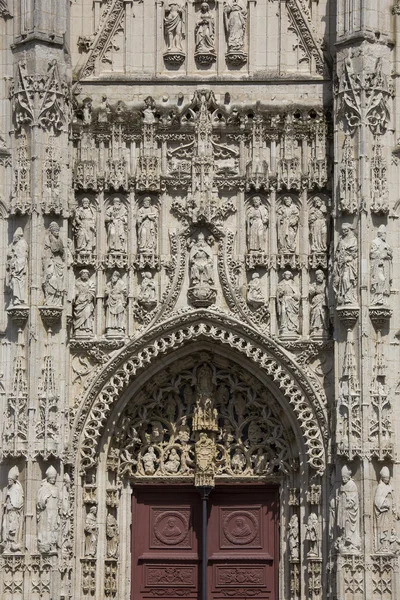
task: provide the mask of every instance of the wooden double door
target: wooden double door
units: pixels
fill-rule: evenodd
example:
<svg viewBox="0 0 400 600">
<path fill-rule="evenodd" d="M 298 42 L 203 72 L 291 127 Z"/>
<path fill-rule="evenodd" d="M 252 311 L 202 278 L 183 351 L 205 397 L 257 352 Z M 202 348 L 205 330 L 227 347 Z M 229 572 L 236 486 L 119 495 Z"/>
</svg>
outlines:
<svg viewBox="0 0 400 600">
<path fill-rule="evenodd" d="M 225 598 L 242 599 L 278 600 L 279 515 L 277 486 L 264 486 L 250 487 L 238 485 L 230 488 L 222 486 L 212 491 L 208 500 L 207 521 L 207 600 L 219 600 Z M 132 600 L 146 600 L 154 598 L 200 600 L 202 580 L 202 501 L 198 492 L 192 488 L 160 486 L 152 489 L 139 487 L 134 490 L 132 532 Z"/>
</svg>

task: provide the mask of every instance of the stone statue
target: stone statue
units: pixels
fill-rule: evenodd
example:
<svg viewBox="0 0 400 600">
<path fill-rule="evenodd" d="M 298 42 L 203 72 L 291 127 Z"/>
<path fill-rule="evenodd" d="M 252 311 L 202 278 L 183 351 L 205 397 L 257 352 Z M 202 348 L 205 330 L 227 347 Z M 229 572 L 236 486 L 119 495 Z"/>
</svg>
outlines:
<svg viewBox="0 0 400 600">
<path fill-rule="evenodd" d="M 328 308 L 327 289 L 325 275 L 322 270 L 318 269 L 315 274 L 315 283 L 310 285 L 309 291 L 310 301 L 310 330 L 312 335 L 323 335 L 328 329 Z"/>
<path fill-rule="evenodd" d="M 179 470 L 181 465 L 181 461 L 177 451 L 175 448 L 172 448 L 169 454 L 168 458 L 164 464 L 164 468 L 166 472 L 171 473 L 177 473 Z"/>
<path fill-rule="evenodd" d="M 209 437 L 206 432 L 200 432 L 198 440 L 195 445 L 196 468 L 195 477 L 195 486 L 214 486 L 215 468 L 216 448 L 214 440 Z"/>
<path fill-rule="evenodd" d="M 197 238 L 192 244 L 189 255 L 190 277 L 190 282 L 191 288 L 189 289 L 190 297 L 193 302 L 202 303 L 206 306 L 215 301 L 216 292 L 214 285 L 214 273 L 213 256 L 211 248 L 205 239 L 204 234 L 200 232 Z"/>
<path fill-rule="evenodd" d="M 75 332 L 84 335 L 89 336 L 93 334 L 95 292 L 96 294 L 95 283 L 90 278 L 90 272 L 86 269 L 82 269 L 75 283 L 75 294 L 73 308 L 73 326 Z"/>
<path fill-rule="evenodd" d="M 75 212 L 73 224 L 75 233 L 75 244 L 77 252 L 92 253 L 96 244 L 96 210 L 91 206 L 89 197 L 84 197 Z"/>
<path fill-rule="evenodd" d="M 107 284 L 105 289 L 106 307 L 106 333 L 120 335 L 125 333 L 126 327 L 126 318 L 125 309 L 127 301 L 127 289 L 126 285 L 118 271 L 114 271 L 110 280 Z"/>
<path fill-rule="evenodd" d="M 157 248 L 158 213 L 157 207 L 151 205 L 151 198 L 149 197 L 144 198 L 142 207 L 139 209 L 137 217 L 138 237 L 138 249 L 139 253 L 152 254 L 156 254 Z"/>
<path fill-rule="evenodd" d="M 146 475 L 152 475 L 156 472 L 157 458 L 153 446 L 149 446 L 147 452 L 143 455 L 142 459 L 144 470 Z"/>
<path fill-rule="evenodd" d="M 153 124 L 156 122 L 155 109 L 155 103 L 154 99 L 150 96 L 149 96 L 144 100 L 145 106 L 145 107 L 143 111 L 143 123 L 147 125 Z"/>
<path fill-rule="evenodd" d="M 45 473 L 46 477 L 42 482 L 38 491 L 36 508 L 37 518 L 37 534 L 38 548 L 39 552 L 47 554 L 56 554 L 59 543 L 60 513 L 59 515 L 60 496 L 59 491 L 55 485 L 56 481 L 57 473 L 54 467 L 50 466 Z"/>
<path fill-rule="evenodd" d="M 387 305 L 390 294 L 390 290 L 392 281 L 392 263 L 393 251 L 386 241 L 386 229 L 385 225 L 380 225 L 377 232 L 377 236 L 372 242 L 370 250 L 371 278 L 371 300 L 373 305 Z"/>
<path fill-rule="evenodd" d="M 183 7 L 177 2 L 173 0 L 171 0 L 165 5 L 164 26 L 164 30 L 167 42 L 167 52 L 172 53 L 177 52 L 182 53 L 183 51 L 182 43 L 185 36 L 185 12 Z"/>
<path fill-rule="evenodd" d="M 97 114 L 98 122 L 104 123 L 108 122 L 108 116 L 111 111 L 110 106 L 107 99 L 107 96 L 103 94 L 102 97 L 101 101 L 98 108 Z"/>
<path fill-rule="evenodd" d="M 234 454 L 231 459 L 231 464 L 232 470 L 235 474 L 239 474 L 243 472 L 243 471 L 246 466 L 246 459 L 242 452 L 241 452 L 239 448 L 235 448 Z"/>
<path fill-rule="evenodd" d="M 281 334 L 299 334 L 299 319 L 300 297 L 299 291 L 295 285 L 293 279 L 293 274 L 289 271 L 285 271 L 283 274 L 283 278 L 277 287 L 277 303 L 278 311 L 279 329 Z"/>
<path fill-rule="evenodd" d="M 306 538 L 309 542 L 309 551 L 307 554 L 308 557 L 319 557 L 319 527 L 317 514 L 313 512 L 309 515 L 306 527 Z"/>
<path fill-rule="evenodd" d="M 391 552 L 390 541 L 389 539 L 393 529 L 395 529 L 396 511 L 394 500 L 394 492 L 390 482 L 390 471 L 385 465 L 380 472 L 380 480 L 375 493 L 374 503 L 376 552 Z"/>
<path fill-rule="evenodd" d="M 195 28 L 195 54 L 208 54 L 215 55 L 215 20 L 210 10 L 209 4 L 206 2 L 202 2 Z"/>
<path fill-rule="evenodd" d="M 266 300 L 262 292 L 260 278 L 259 273 L 256 272 L 252 274 L 252 278 L 248 284 L 247 293 L 247 302 L 249 306 L 256 309 L 266 304 Z"/>
<path fill-rule="evenodd" d="M 243 51 L 245 44 L 245 33 L 246 29 L 247 13 L 246 9 L 242 6 L 238 0 L 232 0 L 231 3 L 225 2 L 224 5 L 224 21 L 227 38 L 228 52 L 234 52 Z"/>
<path fill-rule="evenodd" d="M 154 307 L 157 303 L 157 297 L 156 284 L 152 275 L 151 272 L 143 272 L 142 277 L 143 277 L 139 291 L 137 299 L 138 303 L 146 307 L 150 308 Z"/>
<path fill-rule="evenodd" d="M 28 258 L 28 245 L 23 236 L 23 231 L 21 227 L 18 227 L 13 236 L 13 241 L 9 246 L 7 252 L 7 261 L 6 265 L 8 278 L 7 282 L 12 294 L 11 304 L 14 306 L 26 304 L 27 298 L 27 288 Z"/>
<path fill-rule="evenodd" d="M 122 203 L 120 198 L 115 197 L 111 206 L 106 209 L 105 219 L 107 230 L 107 243 L 109 252 L 126 253 L 127 249 L 127 235 L 128 215 L 126 207 Z"/>
<path fill-rule="evenodd" d="M 358 491 L 355 483 L 351 477 L 351 472 L 346 465 L 342 469 L 342 483 L 339 489 L 338 496 L 337 523 L 339 535 L 338 544 L 338 549 L 344 553 L 358 553 L 361 547 L 360 530 L 360 517 L 359 512 L 360 508 Z"/>
<path fill-rule="evenodd" d="M 288 535 L 289 549 L 290 557 L 291 561 L 298 561 L 300 556 L 299 553 L 299 522 L 297 514 L 293 514 L 290 520 L 288 530 Z"/>
<path fill-rule="evenodd" d="M 44 253 L 42 262 L 43 268 L 43 285 L 45 304 L 49 306 L 62 306 L 63 296 L 65 289 L 64 275 L 66 254 L 63 241 L 59 238 L 60 232 L 60 228 L 56 222 L 52 222 L 49 226 L 48 231 L 44 240 Z"/>
<path fill-rule="evenodd" d="M 277 211 L 278 239 L 278 251 L 285 253 L 292 253 L 296 252 L 298 231 L 300 212 L 290 196 L 283 197 L 283 202 Z"/>
<path fill-rule="evenodd" d="M 309 228 L 311 248 L 311 252 L 324 253 L 327 251 L 327 210 L 324 201 L 319 197 L 315 197 L 313 200 L 313 205 L 310 209 L 309 216 Z"/>
<path fill-rule="evenodd" d="M 252 461 L 254 472 L 255 474 L 260 475 L 264 474 L 268 470 L 269 462 L 267 456 L 263 451 L 262 447 L 259 447 L 256 454 L 252 455 L 251 459 Z"/>
<path fill-rule="evenodd" d="M 246 223 L 247 227 L 247 249 L 250 254 L 252 251 L 259 252 L 266 252 L 266 233 L 269 219 L 268 218 L 268 210 L 262 205 L 260 197 L 258 196 L 252 198 L 252 206 L 248 207 Z"/>
<path fill-rule="evenodd" d="M 1 543 L 4 553 L 22 552 L 23 511 L 24 503 L 24 495 L 22 487 L 18 480 L 19 474 L 18 468 L 15 466 L 8 472 L 8 485 L 5 491 L 1 527 Z"/>
<path fill-rule="evenodd" d="M 358 274 L 357 259 L 358 252 L 357 239 L 350 224 L 344 223 L 342 226 L 341 237 L 336 248 L 335 258 L 333 272 L 333 285 L 335 292 L 338 305 L 357 305 L 357 272 Z"/>
<path fill-rule="evenodd" d="M 203 363 L 197 372 L 197 394 L 196 405 L 193 416 L 193 431 L 207 430 L 208 431 L 218 431 L 218 414 L 213 405 L 214 399 L 214 391 L 215 387 L 212 380 L 213 376 L 213 372 L 209 365 Z"/>
<path fill-rule="evenodd" d="M 117 521 L 115 517 L 110 513 L 107 514 L 106 525 L 107 551 L 107 558 L 118 558 L 119 548 L 119 529 Z"/>
<path fill-rule="evenodd" d="M 65 472 L 63 479 L 63 485 L 61 493 L 60 513 L 61 519 L 61 545 L 63 556 L 69 556 L 72 550 L 71 531 L 71 507 L 70 498 L 71 480 L 69 475 Z"/>
<path fill-rule="evenodd" d="M 98 534 L 97 515 L 97 506 L 92 506 L 89 511 L 86 518 L 84 529 L 86 535 L 85 540 L 85 556 L 95 556 L 97 551 Z"/>
</svg>

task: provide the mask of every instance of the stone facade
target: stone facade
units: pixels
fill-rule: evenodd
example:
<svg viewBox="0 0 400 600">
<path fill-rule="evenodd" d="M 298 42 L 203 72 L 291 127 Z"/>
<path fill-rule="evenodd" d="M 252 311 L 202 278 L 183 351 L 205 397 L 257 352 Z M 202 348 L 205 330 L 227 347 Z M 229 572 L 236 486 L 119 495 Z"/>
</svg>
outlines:
<svg viewBox="0 0 400 600">
<path fill-rule="evenodd" d="M 211 487 L 220 483 L 268 482 L 280 485 L 280 598 L 290 600 L 395 600 L 399 595 L 400 511 L 400 407 L 400 346 L 399 161 L 400 147 L 399 66 L 400 5 L 293 0 L 160 1 L 133 0 L 0 0 L 0 326 L 0 465 L 2 496 L 0 595 L 3 600 L 130 599 L 131 590 L 131 484 L 169 482 Z"/>
</svg>

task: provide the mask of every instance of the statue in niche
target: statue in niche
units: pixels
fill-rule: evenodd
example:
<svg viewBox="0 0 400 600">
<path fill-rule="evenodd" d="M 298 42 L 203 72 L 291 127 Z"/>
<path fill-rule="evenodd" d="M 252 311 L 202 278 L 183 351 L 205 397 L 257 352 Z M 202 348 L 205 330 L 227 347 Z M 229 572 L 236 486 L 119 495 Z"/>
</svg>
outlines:
<svg viewBox="0 0 400 600">
<path fill-rule="evenodd" d="M 171 473 L 177 473 L 179 470 L 181 465 L 181 461 L 177 451 L 175 448 L 172 448 L 169 454 L 168 458 L 164 464 L 164 468 L 166 472 Z"/>
<path fill-rule="evenodd" d="M 86 269 L 82 269 L 79 274 L 79 276 L 75 283 L 75 294 L 73 308 L 73 323 L 74 331 L 83 335 L 89 336 L 93 335 L 95 291 L 95 284 L 90 278 L 90 272 Z"/>
<path fill-rule="evenodd" d="M 196 466 L 195 481 L 195 486 L 214 486 L 215 467 L 216 449 L 214 440 L 209 437 L 206 432 L 200 432 L 198 440 L 195 445 Z"/>
<path fill-rule="evenodd" d="M 114 271 L 110 280 L 107 284 L 105 289 L 106 307 L 106 333 L 109 334 L 120 335 L 125 333 L 126 327 L 126 318 L 125 309 L 127 302 L 127 289 L 126 285 L 118 271 Z"/>
<path fill-rule="evenodd" d="M 87 516 L 85 522 L 84 530 L 86 535 L 85 538 L 85 556 L 95 556 L 97 551 L 98 535 L 97 512 L 97 506 L 91 507 Z"/>
<path fill-rule="evenodd" d="M 361 547 L 359 513 L 360 507 L 357 487 L 351 476 L 351 472 L 345 464 L 342 469 L 342 481 L 338 493 L 337 516 L 337 523 L 339 532 L 338 545 L 338 549 L 344 553 L 358 553 Z"/>
<path fill-rule="evenodd" d="M 77 252 L 92 253 L 96 244 L 96 211 L 91 205 L 89 197 L 84 197 L 75 212 L 73 224 L 75 235 L 75 243 Z"/>
<path fill-rule="evenodd" d="M 292 561 L 298 561 L 300 557 L 299 550 L 299 522 L 297 514 L 293 514 L 289 522 L 288 531 L 288 536 L 290 559 Z"/>
<path fill-rule="evenodd" d="M 156 284 L 152 275 L 151 272 L 143 272 L 142 277 L 143 277 L 139 291 L 137 299 L 138 303 L 146 308 L 150 309 L 154 307 L 157 303 L 157 297 Z"/>
<path fill-rule="evenodd" d="M 104 123 L 108 122 L 108 116 L 111 111 L 110 108 L 106 95 L 102 95 L 102 99 L 98 108 L 98 122 L 100 123 Z"/>
<path fill-rule="evenodd" d="M 106 522 L 106 528 L 107 550 L 107 558 L 118 558 L 119 548 L 119 529 L 117 521 L 115 516 L 108 512 Z"/>
<path fill-rule="evenodd" d="M 64 275 L 66 254 L 63 241 L 60 238 L 60 228 L 56 222 L 52 222 L 49 226 L 48 231 L 44 240 L 44 253 L 42 261 L 44 278 L 43 279 L 43 285 L 45 304 L 49 306 L 62 306 L 63 295 L 65 291 Z"/>
<path fill-rule="evenodd" d="M 197 237 L 197 241 L 192 242 L 192 246 L 190 250 L 189 258 L 190 274 L 190 285 L 189 294 L 191 301 L 197 305 L 207 306 L 215 301 L 216 291 L 214 287 L 214 273 L 213 256 L 211 248 L 205 239 L 204 234 L 200 232 Z"/>
<path fill-rule="evenodd" d="M 1 527 L 1 544 L 4 553 L 10 553 L 21 552 L 22 546 L 23 517 L 24 497 L 23 488 L 18 480 L 19 476 L 18 468 L 15 466 L 10 469 L 8 476 L 8 485 L 6 489 L 3 507 Z"/>
<path fill-rule="evenodd" d="M 248 284 L 247 295 L 247 304 L 253 308 L 256 309 L 266 304 L 266 300 L 262 292 L 261 286 L 261 282 L 260 278 L 259 273 L 256 272 L 252 274 L 252 278 Z"/>
<path fill-rule="evenodd" d="M 197 399 L 193 417 L 193 431 L 205 430 L 210 431 L 218 431 L 218 415 L 217 410 L 213 407 L 214 387 L 213 380 L 212 382 L 213 374 L 212 370 L 207 364 L 203 364 L 198 370 L 197 375 Z"/>
<path fill-rule="evenodd" d="M 71 533 L 71 509 L 70 498 L 71 480 L 69 475 L 65 472 L 63 479 L 63 485 L 61 493 L 60 513 L 61 519 L 61 542 L 62 552 L 64 556 L 69 556 L 72 550 Z"/>
<path fill-rule="evenodd" d="M 183 53 L 183 40 L 185 36 L 185 12 L 183 7 L 177 2 L 173 0 L 170 0 L 166 5 L 164 19 L 164 30 L 167 42 L 167 53 Z"/>
<path fill-rule="evenodd" d="M 319 527 L 317 514 L 313 512 L 309 515 L 306 527 L 306 538 L 309 542 L 309 551 L 307 557 L 319 557 Z"/>
<path fill-rule="evenodd" d="M 145 107 L 143 111 L 143 123 L 147 125 L 153 124 L 156 122 L 155 111 L 155 104 L 154 99 L 150 96 L 144 100 L 145 104 Z"/>
<path fill-rule="evenodd" d="M 201 5 L 195 28 L 195 55 L 215 55 L 215 20 L 212 14 L 208 3 L 204 1 Z"/>
<path fill-rule="evenodd" d="M 283 202 L 277 211 L 278 237 L 278 250 L 283 253 L 292 253 L 296 252 L 298 231 L 300 212 L 298 208 L 290 196 L 283 197 Z"/>
<path fill-rule="evenodd" d="M 60 516 L 59 512 L 60 498 L 59 491 L 56 486 L 57 473 L 54 467 L 50 465 L 45 474 L 46 478 L 42 482 L 38 491 L 36 508 L 37 518 L 37 533 L 38 549 L 40 553 L 51 554 L 57 554 L 59 543 Z"/>
<path fill-rule="evenodd" d="M 315 283 L 311 284 L 309 289 L 310 303 L 310 330 L 312 335 L 322 335 L 328 331 L 328 308 L 327 291 L 325 274 L 322 270 L 318 269 L 315 274 Z"/>
<path fill-rule="evenodd" d="M 139 254 L 141 253 L 153 255 L 156 254 L 157 248 L 158 213 L 157 207 L 151 205 L 151 197 L 146 197 L 143 201 L 142 207 L 139 209 L 137 217 L 138 239 L 138 248 Z"/>
<path fill-rule="evenodd" d="M 299 320 L 300 298 L 300 293 L 293 280 L 293 274 L 289 271 L 285 271 L 283 274 L 283 278 L 277 287 L 277 303 L 278 311 L 279 329 L 281 334 L 299 334 Z"/>
<path fill-rule="evenodd" d="M 109 252 L 126 253 L 127 249 L 127 235 L 128 215 L 127 210 L 120 198 L 115 197 L 111 206 L 108 207 L 106 211 L 105 218 L 107 233 L 107 243 Z"/>
<path fill-rule="evenodd" d="M 263 474 L 267 471 L 268 467 L 268 459 L 262 448 L 258 448 L 258 449 L 256 454 L 252 456 L 251 460 L 253 465 L 254 473 L 258 475 L 262 475 Z"/>
<path fill-rule="evenodd" d="M 397 515 L 394 500 L 394 492 L 390 482 L 390 473 L 388 467 L 384 466 L 380 472 L 380 481 L 375 492 L 374 505 L 376 540 L 376 552 L 388 553 L 391 552 L 391 544 L 390 540 L 393 530 L 396 531 L 395 526 Z"/>
<path fill-rule="evenodd" d="M 243 52 L 245 44 L 245 36 L 247 17 L 247 11 L 238 0 L 231 0 L 231 3 L 225 2 L 224 5 L 224 21 L 227 38 L 228 52 Z"/>
<path fill-rule="evenodd" d="M 151 446 L 150 445 L 146 453 L 142 456 L 143 467 L 146 475 L 152 475 L 156 472 L 157 458 L 153 447 Z"/>
<path fill-rule="evenodd" d="M 377 232 L 377 236 L 372 242 L 370 251 L 371 273 L 371 299 L 373 305 L 387 305 L 390 294 L 392 279 L 392 265 L 393 251 L 386 241 L 386 229 L 385 225 L 380 225 Z"/>
<path fill-rule="evenodd" d="M 338 305 L 357 305 L 357 258 L 358 252 L 357 239 L 350 224 L 344 223 L 341 230 L 341 237 L 336 248 L 333 272 L 333 285 L 335 292 Z"/>
<path fill-rule="evenodd" d="M 265 206 L 262 205 L 259 195 L 252 198 L 252 205 L 248 208 L 247 213 L 246 226 L 247 224 L 247 248 L 249 253 L 254 252 L 265 252 L 266 248 L 266 234 L 269 220 L 268 216 L 268 212 Z"/>
<path fill-rule="evenodd" d="M 324 253 L 327 251 L 327 209 L 323 200 L 319 197 L 315 197 L 313 200 L 313 205 L 310 209 L 309 216 L 309 227 L 311 247 L 311 252 Z"/>
<path fill-rule="evenodd" d="M 231 459 L 231 466 L 232 470 L 235 474 L 239 474 L 242 473 L 246 466 L 246 459 L 245 457 L 239 448 L 235 448 L 234 454 Z"/>
<path fill-rule="evenodd" d="M 7 252 L 7 260 L 6 264 L 7 274 L 7 282 L 8 286 L 11 290 L 12 296 L 11 304 L 14 306 L 26 304 L 27 298 L 27 288 L 28 258 L 28 245 L 23 236 L 23 230 L 19 226 L 14 233 L 12 242 L 9 246 Z"/>
</svg>

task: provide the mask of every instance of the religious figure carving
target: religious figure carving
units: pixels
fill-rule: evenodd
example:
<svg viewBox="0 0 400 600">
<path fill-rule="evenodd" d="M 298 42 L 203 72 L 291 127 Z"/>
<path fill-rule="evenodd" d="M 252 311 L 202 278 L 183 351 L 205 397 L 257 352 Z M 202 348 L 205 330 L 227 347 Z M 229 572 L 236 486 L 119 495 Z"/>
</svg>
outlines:
<svg viewBox="0 0 400 600">
<path fill-rule="evenodd" d="M 19 474 L 18 468 L 15 466 L 8 472 L 8 485 L 5 491 L 5 495 L 3 507 L 1 527 L 1 544 L 4 553 L 13 553 L 21 551 L 22 541 L 23 519 L 24 493 L 21 485 L 18 480 Z"/>
<path fill-rule="evenodd" d="M 148 450 L 147 451 L 142 458 L 143 465 L 144 469 L 146 475 L 152 475 L 155 473 L 156 469 L 157 461 L 157 457 L 152 446 L 149 446 Z"/>
<path fill-rule="evenodd" d="M 380 225 L 377 232 L 377 236 L 372 242 L 370 250 L 371 272 L 371 299 L 373 305 L 387 305 L 390 294 L 390 290 L 392 281 L 392 263 L 393 251 L 386 241 L 386 229 L 385 225 Z"/>
<path fill-rule="evenodd" d="M 200 432 L 198 440 L 195 445 L 196 466 L 195 479 L 195 486 L 214 486 L 216 449 L 214 440 L 207 436 L 206 432 Z"/>
<path fill-rule="evenodd" d="M 72 550 L 71 533 L 71 511 L 70 498 L 71 480 L 69 475 L 65 472 L 63 479 L 63 485 L 61 493 L 60 513 L 61 519 L 61 542 L 62 552 L 64 556 L 69 556 Z"/>
<path fill-rule="evenodd" d="M 97 515 L 97 506 L 92 506 L 89 511 L 86 518 L 84 529 L 86 535 L 85 538 L 85 556 L 95 556 L 97 551 L 98 534 Z"/>
<path fill-rule="evenodd" d="M 114 271 L 110 280 L 107 284 L 105 289 L 106 307 L 106 331 L 107 335 L 121 335 L 125 333 L 126 327 L 126 318 L 125 309 L 127 301 L 127 289 L 126 285 L 118 271 Z"/>
<path fill-rule="evenodd" d="M 14 233 L 12 243 L 9 245 L 7 253 L 7 263 L 6 265 L 8 278 L 7 279 L 8 286 L 11 290 L 12 296 L 11 304 L 14 306 L 25 304 L 27 299 L 27 289 L 28 255 L 28 245 L 23 236 L 23 230 L 19 226 Z"/>
<path fill-rule="evenodd" d="M 215 301 L 216 293 L 214 286 L 214 273 L 213 256 L 211 248 L 205 239 L 204 234 L 200 232 L 197 237 L 197 241 L 193 241 L 189 256 L 190 274 L 190 278 L 189 299 L 197 306 L 208 306 Z"/>
<path fill-rule="evenodd" d="M 96 244 L 96 211 L 91 205 L 89 197 L 84 197 L 75 212 L 73 224 L 75 233 L 75 241 L 76 251 L 90 254 L 92 253 Z"/>
<path fill-rule="evenodd" d="M 279 326 L 280 334 L 293 334 L 297 335 L 299 332 L 299 320 L 300 294 L 293 280 L 293 274 L 289 271 L 285 271 L 283 274 L 283 278 L 277 287 L 277 299 Z"/>
<path fill-rule="evenodd" d="M 380 472 L 380 480 L 375 493 L 374 503 L 376 551 L 378 552 L 387 553 L 391 552 L 391 547 L 390 538 L 393 530 L 396 531 L 395 525 L 397 516 L 394 500 L 394 492 L 390 482 L 390 474 L 389 470 L 385 465 Z"/>
<path fill-rule="evenodd" d="M 213 399 L 215 387 L 212 380 L 213 375 L 212 370 L 207 364 L 203 364 L 198 370 L 197 375 L 197 398 L 196 405 L 193 417 L 193 431 L 205 430 L 206 431 L 218 431 L 218 415 L 217 411 L 213 406 Z"/>
<path fill-rule="evenodd" d="M 283 197 L 283 202 L 277 211 L 278 237 L 278 248 L 280 252 L 287 253 L 292 253 L 296 252 L 297 244 L 297 240 L 300 212 L 290 196 Z"/>
<path fill-rule="evenodd" d="M 299 522 L 297 514 L 293 514 L 290 520 L 288 530 L 288 535 L 289 549 L 290 557 L 291 561 L 298 561 L 300 556 L 299 553 Z"/>
<path fill-rule="evenodd" d="M 203 2 L 200 7 L 200 9 L 195 27 L 195 55 L 198 60 L 207 60 L 207 62 L 213 62 L 215 59 L 215 20 L 212 14 L 208 2 Z"/>
<path fill-rule="evenodd" d="M 138 250 L 141 262 L 147 257 L 154 257 L 157 253 L 157 241 L 158 219 L 158 211 L 157 207 L 151 205 L 151 198 L 149 197 L 144 198 L 142 207 L 139 209 L 137 217 L 138 241 Z"/>
<path fill-rule="evenodd" d="M 60 232 L 60 228 L 56 222 L 52 222 L 49 226 L 48 231 L 44 240 L 44 253 L 42 261 L 43 269 L 43 287 L 45 300 L 45 304 L 51 306 L 62 306 L 63 295 L 65 290 L 64 275 L 66 254 L 63 241 L 59 238 Z"/>
<path fill-rule="evenodd" d="M 117 521 L 115 517 L 110 513 L 107 514 L 106 525 L 107 551 L 107 558 L 118 558 L 119 548 L 119 529 Z"/>
<path fill-rule="evenodd" d="M 259 195 L 252 198 L 252 205 L 248 208 L 247 213 L 246 226 L 247 224 L 247 246 L 248 252 L 266 252 L 266 234 L 269 220 L 268 216 L 268 212 L 265 206 L 262 205 Z"/>
<path fill-rule="evenodd" d="M 107 96 L 103 94 L 102 97 L 101 101 L 98 108 L 98 122 L 100 123 L 104 123 L 108 122 L 108 116 L 111 111 L 110 112 L 110 107 L 107 98 Z"/>
<path fill-rule="evenodd" d="M 357 264 L 357 256 L 358 252 L 357 239 L 350 224 L 344 223 L 342 226 L 341 237 L 336 248 L 335 259 L 333 273 L 333 286 L 335 291 L 337 303 L 341 305 L 349 305 L 353 304 L 357 305 L 357 275 L 358 271 Z"/>
<path fill-rule="evenodd" d="M 323 200 L 319 197 L 315 197 L 313 200 L 313 205 L 310 209 L 309 216 L 309 226 L 311 246 L 311 252 L 324 253 L 327 251 L 327 209 Z"/>
<path fill-rule="evenodd" d="M 306 527 L 306 538 L 309 542 L 309 551 L 307 555 L 309 557 L 319 557 L 319 527 L 317 514 L 313 512 L 309 515 Z"/>
<path fill-rule="evenodd" d="M 360 535 L 359 496 L 357 487 L 351 476 L 351 472 L 346 465 L 342 469 L 342 483 L 339 489 L 338 498 L 337 521 L 339 536 L 338 541 L 338 549 L 343 552 L 358 553 L 361 545 Z"/>
<path fill-rule="evenodd" d="M 266 300 L 263 294 L 261 287 L 261 283 L 259 273 L 256 272 L 252 274 L 252 278 L 248 284 L 247 293 L 247 301 L 248 305 L 255 309 L 266 304 Z"/>
<path fill-rule="evenodd" d="M 164 26 L 164 30 L 167 42 L 167 52 L 172 54 L 177 53 L 183 53 L 183 48 L 182 44 L 185 36 L 185 12 L 183 7 L 177 2 L 173 0 L 170 0 L 165 7 Z"/>
<path fill-rule="evenodd" d="M 143 272 L 142 277 L 143 277 L 139 291 L 137 301 L 140 305 L 149 310 L 155 307 L 157 303 L 157 297 L 156 284 L 152 275 L 151 272 Z"/>
<path fill-rule="evenodd" d="M 176 449 L 172 448 L 169 454 L 168 458 L 164 464 L 164 468 L 166 472 L 171 473 L 176 473 L 180 470 L 181 461 Z"/>
<path fill-rule="evenodd" d="M 245 8 L 241 3 L 240 0 L 231 0 L 231 2 L 224 2 L 224 21 L 227 38 L 228 53 L 235 53 L 239 52 L 243 53 L 245 44 L 245 36 L 247 16 L 247 12 Z"/>
<path fill-rule="evenodd" d="M 268 463 L 268 458 L 261 447 L 259 447 L 256 454 L 252 455 L 251 460 L 253 465 L 254 473 L 258 475 L 262 475 L 267 471 L 269 466 Z"/>
<path fill-rule="evenodd" d="M 126 253 L 127 249 L 127 233 L 128 215 L 126 207 L 122 203 L 120 198 L 115 197 L 111 206 L 106 209 L 105 219 L 107 230 L 107 243 L 109 252 Z"/>
<path fill-rule="evenodd" d="M 234 454 L 231 459 L 231 463 L 232 471 L 236 474 L 240 474 L 244 469 L 246 465 L 246 461 L 245 457 L 238 447 L 234 450 Z"/>
<path fill-rule="evenodd" d="M 82 269 L 75 283 L 75 293 L 73 309 L 73 322 L 74 330 L 77 335 L 91 336 L 93 334 L 95 290 L 95 284 L 90 278 L 90 272 L 86 269 Z"/>
<path fill-rule="evenodd" d="M 322 270 L 318 269 L 315 274 L 315 283 L 311 284 L 309 289 L 310 303 L 310 327 L 311 335 L 324 335 L 328 329 L 328 305 L 326 281 L 324 272 Z"/>
<path fill-rule="evenodd" d="M 36 508 L 37 518 L 37 539 L 39 552 L 47 554 L 56 554 L 59 543 L 59 539 L 60 517 L 59 512 L 60 496 L 59 491 L 56 486 L 56 481 L 57 473 L 54 467 L 50 466 L 45 473 L 46 477 L 42 482 L 38 491 Z"/>
</svg>

